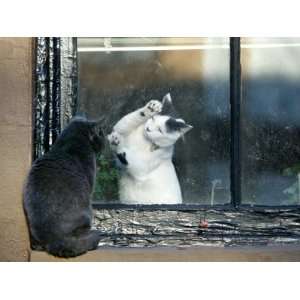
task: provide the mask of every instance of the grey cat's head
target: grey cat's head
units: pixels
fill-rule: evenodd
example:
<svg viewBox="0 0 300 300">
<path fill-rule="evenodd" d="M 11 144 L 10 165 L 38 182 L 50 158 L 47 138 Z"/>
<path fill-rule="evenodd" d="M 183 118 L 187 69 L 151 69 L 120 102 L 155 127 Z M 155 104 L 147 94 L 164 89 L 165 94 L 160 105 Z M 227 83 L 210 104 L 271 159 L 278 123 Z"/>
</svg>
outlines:
<svg viewBox="0 0 300 300">
<path fill-rule="evenodd" d="M 144 132 L 145 137 L 149 140 L 154 144 L 160 147 L 168 147 L 174 145 L 178 139 L 194 127 L 186 123 L 183 119 L 171 117 L 170 115 L 174 110 L 170 94 L 167 94 L 163 99 L 163 108 L 161 114 L 155 116 L 150 119 L 145 123 Z"/>
<path fill-rule="evenodd" d="M 95 152 L 99 152 L 103 149 L 105 140 L 104 135 L 103 128 L 102 123 L 103 125 L 103 120 L 94 121 L 90 121 L 83 117 L 76 116 L 72 119 L 70 123 L 63 131 L 58 139 L 54 145 L 55 148 L 61 148 L 66 149 L 71 148 L 75 150 L 80 150 L 81 146 L 86 144 L 86 146 L 90 145 Z"/>
</svg>

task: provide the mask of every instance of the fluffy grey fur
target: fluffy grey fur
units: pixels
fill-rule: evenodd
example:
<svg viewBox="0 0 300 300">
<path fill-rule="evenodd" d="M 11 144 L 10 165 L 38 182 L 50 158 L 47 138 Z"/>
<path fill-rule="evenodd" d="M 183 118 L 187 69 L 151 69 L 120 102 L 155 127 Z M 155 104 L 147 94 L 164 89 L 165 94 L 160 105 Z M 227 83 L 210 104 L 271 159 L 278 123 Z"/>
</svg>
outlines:
<svg viewBox="0 0 300 300">
<path fill-rule="evenodd" d="M 34 162 L 30 171 L 25 185 L 24 194 L 24 206 L 30 230 L 32 249 L 43 249 L 56 256 L 63 257 L 70 257 L 77 256 L 97 247 L 100 238 L 98 232 L 91 229 L 92 212 L 91 207 L 90 198 L 93 188 L 96 170 L 96 153 L 101 151 L 104 143 L 104 136 L 102 131 L 100 122 L 94 122 L 88 121 L 82 118 L 75 118 L 64 130 L 49 152 Z"/>
</svg>

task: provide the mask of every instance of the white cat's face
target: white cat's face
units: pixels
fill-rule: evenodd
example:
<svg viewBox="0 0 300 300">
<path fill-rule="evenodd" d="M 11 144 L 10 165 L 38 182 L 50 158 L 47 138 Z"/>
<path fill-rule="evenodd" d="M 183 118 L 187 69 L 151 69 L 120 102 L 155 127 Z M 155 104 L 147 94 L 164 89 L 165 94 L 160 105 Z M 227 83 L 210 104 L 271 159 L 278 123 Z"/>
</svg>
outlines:
<svg viewBox="0 0 300 300">
<path fill-rule="evenodd" d="M 176 119 L 168 116 L 156 115 L 148 120 L 145 124 L 144 130 L 144 134 L 146 138 L 156 145 L 160 147 L 166 147 L 174 145 L 178 139 L 178 138 L 182 136 L 191 129 L 194 128 L 190 125 L 186 124 L 184 120 L 180 119 Z"/>
</svg>

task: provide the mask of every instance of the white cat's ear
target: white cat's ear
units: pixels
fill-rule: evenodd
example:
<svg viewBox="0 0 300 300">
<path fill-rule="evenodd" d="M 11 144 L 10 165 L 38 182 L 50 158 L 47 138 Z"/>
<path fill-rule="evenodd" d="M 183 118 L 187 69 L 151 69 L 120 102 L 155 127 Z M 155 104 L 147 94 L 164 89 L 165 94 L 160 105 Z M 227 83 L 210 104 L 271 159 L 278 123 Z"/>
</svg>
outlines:
<svg viewBox="0 0 300 300">
<path fill-rule="evenodd" d="M 171 104 L 172 103 L 172 99 L 170 93 L 167 94 L 163 97 L 162 102 L 163 105 L 167 104 Z"/>
<path fill-rule="evenodd" d="M 170 93 L 169 93 L 165 95 L 162 100 L 162 108 L 161 115 L 170 115 L 174 114 L 174 109 Z"/>
</svg>

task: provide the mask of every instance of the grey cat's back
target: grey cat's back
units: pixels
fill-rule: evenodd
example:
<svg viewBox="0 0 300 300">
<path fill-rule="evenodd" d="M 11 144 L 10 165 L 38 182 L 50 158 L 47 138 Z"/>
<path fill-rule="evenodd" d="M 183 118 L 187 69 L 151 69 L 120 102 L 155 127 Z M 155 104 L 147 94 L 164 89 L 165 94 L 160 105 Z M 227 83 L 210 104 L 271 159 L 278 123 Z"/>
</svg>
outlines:
<svg viewBox="0 0 300 300">
<path fill-rule="evenodd" d="M 95 154 L 101 150 L 103 137 L 97 136 L 98 132 L 96 126 L 84 121 L 71 124 L 65 130 L 57 142 L 48 153 L 34 162 L 27 178 L 24 189 L 24 206 L 30 231 L 31 241 L 33 248 L 43 249 L 56 256 L 70 257 L 79 255 L 89 250 L 96 248 L 100 238 L 98 232 L 91 230 L 91 225 L 92 213 L 90 201 L 95 175 Z"/>
<path fill-rule="evenodd" d="M 25 209 L 31 213 L 31 221 L 33 226 L 56 226 L 52 219 L 55 212 L 56 218 L 61 220 L 56 225 L 66 223 L 62 220 L 68 218 L 73 218 L 77 215 L 84 214 L 84 210 L 89 213 L 89 197 L 92 187 L 87 178 L 75 161 L 70 158 L 59 158 L 55 157 L 47 157 L 37 160 L 33 165 L 30 171 L 25 188 L 24 199 Z M 65 214 L 66 210 L 70 213 Z"/>
</svg>

